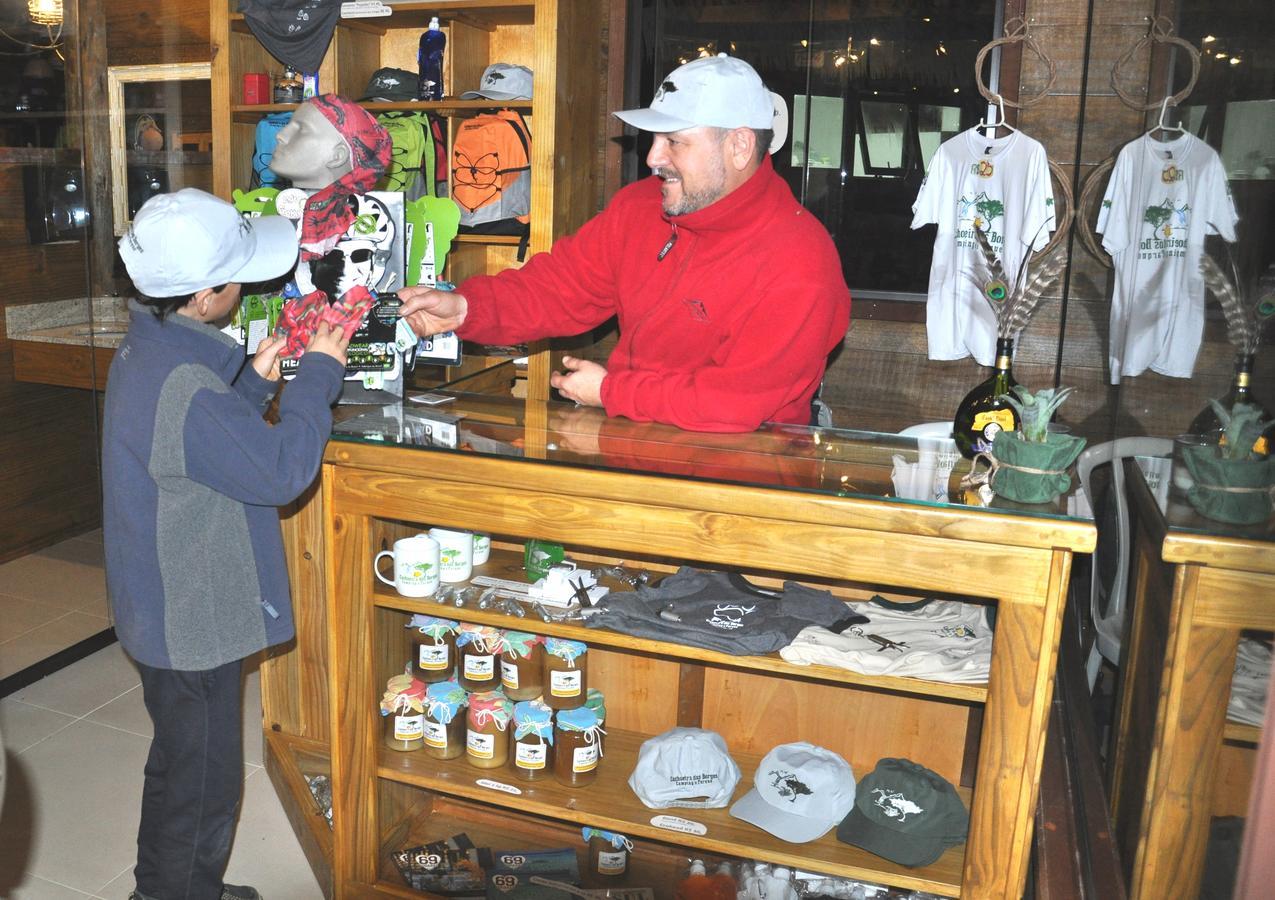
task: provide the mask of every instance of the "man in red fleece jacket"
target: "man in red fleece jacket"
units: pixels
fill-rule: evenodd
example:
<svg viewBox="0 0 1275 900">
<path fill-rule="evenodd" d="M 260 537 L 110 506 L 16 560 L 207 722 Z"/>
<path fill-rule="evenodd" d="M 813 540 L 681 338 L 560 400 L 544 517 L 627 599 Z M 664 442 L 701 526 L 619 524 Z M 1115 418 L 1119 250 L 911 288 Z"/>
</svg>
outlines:
<svg viewBox="0 0 1275 900">
<path fill-rule="evenodd" d="M 744 432 L 767 422 L 809 424 L 812 398 L 821 381 L 828 353 L 841 341 L 849 323 L 850 299 L 836 250 L 824 227 L 796 201 L 768 158 L 786 138 L 787 116 L 782 99 L 770 93 L 749 64 L 724 54 L 692 61 L 669 74 L 649 107 L 615 113 L 626 123 L 655 134 L 647 162 L 655 174 L 618 192 L 605 211 L 519 269 L 467 279 L 455 293 L 407 287 L 401 313 L 420 337 L 453 330 L 468 341 L 503 344 L 582 333 L 617 315 L 620 338 L 606 365 L 568 356 L 550 382 L 565 398 L 638 421 L 658 421 L 697 431 Z"/>
</svg>

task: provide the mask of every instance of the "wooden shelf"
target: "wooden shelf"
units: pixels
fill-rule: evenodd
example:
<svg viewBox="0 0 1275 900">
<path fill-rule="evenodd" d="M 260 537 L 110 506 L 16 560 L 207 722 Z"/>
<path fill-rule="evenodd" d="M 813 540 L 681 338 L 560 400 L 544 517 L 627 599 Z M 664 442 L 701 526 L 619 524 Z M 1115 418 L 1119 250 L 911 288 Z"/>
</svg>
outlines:
<svg viewBox="0 0 1275 900">
<path fill-rule="evenodd" d="M 1254 744 L 1258 744 L 1261 740 L 1262 728 L 1228 720 L 1224 725 L 1224 740 Z"/>
<path fill-rule="evenodd" d="M 495 245 L 517 245 L 525 239 L 520 236 L 512 235 L 457 234 L 452 242 Z"/>
<path fill-rule="evenodd" d="M 455 20 L 485 30 L 505 25 L 531 25 L 534 21 L 535 0 L 425 0 L 425 2 L 406 2 L 389 4 L 393 11 L 390 16 L 338 19 L 338 26 L 381 35 L 392 29 L 427 29 L 431 17 L 437 16 L 444 26 Z M 230 13 L 231 30 L 247 33 L 249 29 L 242 13 Z"/>
<path fill-rule="evenodd" d="M 195 165 L 206 166 L 211 165 L 212 157 L 211 152 L 189 151 L 150 151 L 129 149 L 127 153 L 127 163 L 132 165 L 166 166 Z"/>
<path fill-rule="evenodd" d="M 291 801 L 282 805 L 319 884 L 326 888 L 325 896 L 332 896 L 333 831 L 311 793 L 305 777 L 321 774 L 331 776 L 330 756 L 327 744 L 267 729 L 264 734 L 265 748 L 265 768 L 277 792 Z"/>
<path fill-rule="evenodd" d="M 528 606 L 525 618 L 470 606 L 460 607 L 441 605 L 430 598 L 418 600 L 403 597 L 378 582 L 372 599 L 376 606 L 405 612 L 440 616 L 451 619 L 578 640 L 595 646 L 634 651 L 719 666 L 796 677 L 809 680 L 849 685 L 978 703 L 987 701 L 986 684 L 956 684 L 918 679 L 864 674 L 834 667 L 817 665 L 804 666 L 787 662 L 776 654 L 761 656 L 738 656 L 674 643 L 635 637 L 604 629 L 595 629 L 576 624 L 543 622 Z M 474 574 L 525 582 L 521 556 L 514 552 L 493 548 L 488 564 L 474 568 Z"/>
<path fill-rule="evenodd" d="M 393 781 L 548 818 L 618 831 L 629 836 L 665 841 L 722 855 L 752 858 L 807 870 L 950 896 L 959 896 L 964 846 L 948 849 L 934 865 L 910 869 L 838 841 L 832 832 L 809 844 L 789 844 L 750 824 L 729 815 L 728 809 L 651 809 L 641 804 L 626 783 L 636 764 L 638 749 L 647 736 L 613 729 L 605 737 L 604 754 L 595 783 L 585 788 L 568 788 L 551 779 L 529 783 L 519 781 L 509 769 L 480 769 L 470 766 L 463 757 L 442 762 L 421 752 L 401 752 L 379 747 L 377 776 Z M 706 833 L 699 836 L 657 827 L 650 820 L 665 813 L 705 825 Z M 749 792 L 760 757 L 753 754 L 731 753 L 743 772 L 733 800 Z M 519 789 L 519 795 L 481 786 L 479 780 L 489 780 Z M 959 789 L 968 808 L 971 792 Z"/>
<path fill-rule="evenodd" d="M 361 101 L 359 105 L 370 112 L 375 113 L 391 111 L 428 111 L 447 116 L 463 116 L 496 109 L 515 109 L 527 115 L 532 115 L 532 100 L 515 100 L 499 102 L 483 99 L 468 100 L 447 99 L 439 101 L 398 101 L 394 102 L 372 101 Z M 285 103 L 231 105 L 233 121 L 251 124 L 264 115 L 277 112 L 293 112 L 299 104 Z"/>
</svg>

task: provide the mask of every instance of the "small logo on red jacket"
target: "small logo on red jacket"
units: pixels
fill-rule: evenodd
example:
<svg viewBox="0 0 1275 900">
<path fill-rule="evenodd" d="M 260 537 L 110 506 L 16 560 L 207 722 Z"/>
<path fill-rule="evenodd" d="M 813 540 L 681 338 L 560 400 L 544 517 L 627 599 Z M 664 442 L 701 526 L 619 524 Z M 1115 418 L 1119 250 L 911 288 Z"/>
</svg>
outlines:
<svg viewBox="0 0 1275 900">
<path fill-rule="evenodd" d="M 691 316 L 695 321 L 704 322 L 709 321 L 708 312 L 702 300 L 692 298 L 688 298 L 683 300 L 684 305 L 686 306 Z"/>
</svg>

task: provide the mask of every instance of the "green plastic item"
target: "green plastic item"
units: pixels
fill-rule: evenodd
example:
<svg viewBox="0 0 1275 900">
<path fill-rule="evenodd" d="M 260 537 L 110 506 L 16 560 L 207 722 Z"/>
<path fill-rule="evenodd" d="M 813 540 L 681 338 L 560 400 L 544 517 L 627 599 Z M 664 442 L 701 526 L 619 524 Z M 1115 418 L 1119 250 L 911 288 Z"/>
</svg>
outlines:
<svg viewBox="0 0 1275 900">
<path fill-rule="evenodd" d="M 460 208 L 449 198 L 425 196 L 413 201 L 406 201 L 404 205 L 404 215 L 411 239 L 408 249 L 408 256 L 405 280 L 408 287 L 421 282 L 421 265 L 425 255 L 427 240 L 426 222 L 431 225 L 434 239 L 434 279 L 443 271 L 450 245 L 457 234 L 460 218 Z"/>
<path fill-rule="evenodd" d="M 262 187 L 248 191 L 237 189 L 232 190 L 232 202 L 236 209 L 243 213 L 255 215 L 277 215 L 276 200 L 280 190 L 270 187 Z"/>
<path fill-rule="evenodd" d="M 1051 502 L 1071 488 L 1071 478 L 1067 471 L 1082 451 L 1086 443 L 1085 438 L 1049 432 L 1045 443 L 1027 442 L 1014 433 L 1002 431 L 994 438 L 992 454 L 997 462 L 991 485 L 995 494 L 1017 502 L 1035 504 Z"/>
<path fill-rule="evenodd" d="M 559 544 L 535 539 L 526 542 L 524 550 L 524 567 L 529 577 L 536 580 L 546 577 L 550 568 L 554 565 L 562 562 L 565 558 L 565 549 Z"/>
</svg>

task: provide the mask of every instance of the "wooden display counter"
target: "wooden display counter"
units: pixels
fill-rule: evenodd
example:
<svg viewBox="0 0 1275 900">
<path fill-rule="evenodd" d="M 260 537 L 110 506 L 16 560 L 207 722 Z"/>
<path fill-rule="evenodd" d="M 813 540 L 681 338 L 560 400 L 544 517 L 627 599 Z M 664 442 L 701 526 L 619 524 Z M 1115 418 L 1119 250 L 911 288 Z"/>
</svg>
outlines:
<svg viewBox="0 0 1275 900">
<path fill-rule="evenodd" d="M 364 413 L 339 424 L 325 458 L 320 490 L 286 517 L 298 626 L 296 646 L 266 662 L 261 673 L 270 771 L 317 870 L 338 897 L 411 897 L 388 858 L 389 852 L 460 832 L 501 847 L 578 846 L 581 824 L 622 832 L 634 840 L 642 882 L 666 897 L 688 854 L 750 858 L 949 896 L 1018 897 L 1024 887 L 1062 612 L 1073 554 L 1093 549 L 1095 527 L 1053 508 L 983 509 L 889 498 L 891 455 L 917 458 L 916 441 L 889 435 L 779 428 L 748 435 L 693 435 L 666 427 L 606 419 L 597 411 L 460 394 L 438 411 L 412 404 Z M 373 578 L 372 559 L 378 549 L 430 525 L 492 533 L 493 557 L 479 572 L 521 580 L 521 547 L 529 537 L 560 542 L 581 563 L 619 562 L 660 574 L 684 564 L 738 571 L 762 585 L 797 579 L 852 602 L 885 595 L 964 595 L 996 606 L 996 630 L 989 683 L 974 685 L 858 674 L 841 668 L 791 665 L 777 656 L 741 657 L 581 626 L 402 597 Z M 519 782 L 509 773 L 384 749 L 377 704 L 388 677 L 403 670 L 410 648 L 405 626 L 414 612 L 583 640 L 590 645 L 589 683 L 606 694 L 606 748 L 596 783 L 586 788 Z M 789 844 L 728 815 L 727 810 L 650 810 L 626 786 L 640 742 L 675 725 L 705 726 L 722 734 L 744 773 L 735 795 L 749 791 L 759 759 L 776 744 L 804 739 L 842 754 L 862 777 L 884 756 L 910 757 L 956 783 L 971 811 L 970 839 L 929 866 L 907 869 L 827 836 L 810 844 Z M 317 771 L 332 774 L 335 830 L 330 833 L 299 777 Z M 651 821 L 661 812 L 679 813 L 704 829 L 684 834 Z"/>
<path fill-rule="evenodd" d="M 1134 540 L 1134 575 L 1128 632 L 1122 648 L 1119 724 L 1112 766 L 1111 804 L 1122 857 L 1130 868 L 1131 897 L 1150 899 L 1198 894 L 1212 815 L 1244 815 L 1255 746 L 1261 736 L 1259 728 L 1227 721 L 1226 712 L 1241 631 L 1275 631 L 1275 534 L 1270 523 L 1252 527 L 1230 526 L 1203 519 L 1183 503 L 1158 501 L 1138 465 L 1128 478 L 1139 518 Z M 1167 459 L 1148 464 L 1154 481 L 1167 476 Z"/>
</svg>

